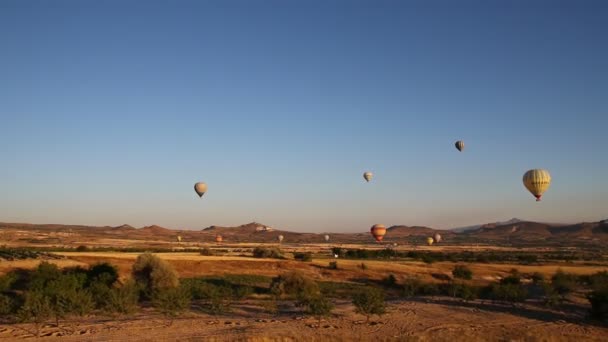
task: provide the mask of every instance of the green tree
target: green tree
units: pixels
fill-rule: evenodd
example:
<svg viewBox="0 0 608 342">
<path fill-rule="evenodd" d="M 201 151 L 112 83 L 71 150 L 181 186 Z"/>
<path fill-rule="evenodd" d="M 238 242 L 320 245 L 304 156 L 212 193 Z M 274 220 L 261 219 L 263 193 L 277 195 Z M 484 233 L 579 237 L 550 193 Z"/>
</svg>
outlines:
<svg viewBox="0 0 608 342">
<path fill-rule="evenodd" d="M 175 318 L 185 311 L 189 309 L 191 301 L 191 295 L 188 289 L 182 286 L 172 288 L 166 288 L 155 291 L 153 295 L 152 302 L 153 306 L 169 319 L 169 325 L 173 324 L 173 319 Z"/>
<path fill-rule="evenodd" d="M 365 315 L 367 318 L 368 322 L 371 315 L 381 315 L 385 313 L 385 297 L 384 292 L 378 289 L 368 287 L 358 292 L 353 295 L 352 302 L 356 308 L 356 312 Z"/>
<path fill-rule="evenodd" d="M 461 265 L 456 265 L 453 270 L 452 273 L 453 277 L 456 278 L 468 280 L 472 280 L 473 273 L 467 266 Z"/>
<path fill-rule="evenodd" d="M 155 290 L 179 287 L 179 280 L 177 272 L 174 269 L 169 263 L 150 253 L 146 253 L 138 256 L 132 268 L 132 274 L 137 284 L 141 287 L 143 299 L 151 299 Z"/>
</svg>

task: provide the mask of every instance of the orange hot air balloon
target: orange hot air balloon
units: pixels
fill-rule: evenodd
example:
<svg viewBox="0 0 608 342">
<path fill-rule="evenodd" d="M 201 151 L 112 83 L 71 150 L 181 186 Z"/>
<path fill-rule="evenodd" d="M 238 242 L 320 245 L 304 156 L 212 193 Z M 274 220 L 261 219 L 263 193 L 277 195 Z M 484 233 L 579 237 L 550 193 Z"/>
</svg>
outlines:
<svg viewBox="0 0 608 342">
<path fill-rule="evenodd" d="M 386 233 L 386 228 L 384 225 L 380 224 L 376 224 L 371 227 L 370 232 L 377 242 L 381 242 L 382 241 L 384 236 Z"/>
<path fill-rule="evenodd" d="M 217 236 L 216 234 L 215 240 L 217 243 L 221 243 L 223 241 L 223 237 L 222 236 L 218 234 Z"/>
</svg>

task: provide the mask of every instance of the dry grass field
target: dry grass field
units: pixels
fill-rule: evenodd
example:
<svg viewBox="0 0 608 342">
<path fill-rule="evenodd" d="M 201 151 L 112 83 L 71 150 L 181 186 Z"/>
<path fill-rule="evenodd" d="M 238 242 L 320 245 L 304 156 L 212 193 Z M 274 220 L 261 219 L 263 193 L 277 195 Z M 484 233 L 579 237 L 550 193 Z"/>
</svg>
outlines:
<svg viewBox="0 0 608 342">
<path fill-rule="evenodd" d="M 587 313 L 580 296 L 571 298 L 571 305 L 555 308 L 548 308 L 533 302 L 510 304 L 475 300 L 464 302 L 455 298 L 436 296 L 405 299 L 391 299 L 386 314 L 366 322 L 365 317 L 356 313 L 349 300 L 337 298 L 332 316 L 319 321 L 296 310 L 287 310 L 272 315 L 260 309 L 258 297 L 254 296 L 232 304 L 231 312 L 216 315 L 195 311 L 186 312 L 171 323 L 152 308 L 146 307 L 135 314 L 112 319 L 98 315 L 75 319 L 61 328 L 49 323 L 42 326 L 41 340 L 84 341 L 195 341 L 204 340 L 215 341 L 236 340 L 259 341 L 389 341 L 393 340 L 434 341 L 462 341 L 485 340 L 539 341 L 604 340 L 608 333 L 608 326 L 587 319 Z M 585 263 L 581 261 L 563 262 L 549 262 L 531 265 L 504 263 L 470 263 L 440 262 L 428 263 L 412 260 L 353 260 L 330 257 L 328 244 L 286 245 L 280 247 L 289 257 L 283 260 L 252 257 L 241 251 L 260 245 L 254 244 L 206 245 L 224 255 L 208 256 L 176 246 L 177 251 L 155 254 L 171 264 L 182 278 L 234 275 L 253 275 L 274 277 L 287 271 L 296 270 L 320 282 L 355 283 L 363 281 L 380 281 L 392 273 L 398 281 L 414 278 L 430 283 L 441 283 L 457 264 L 466 264 L 473 272 L 473 278 L 465 282 L 472 285 L 486 285 L 506 277 L 513 268 L 524 274 L 540 273 L 549 278 L 558 270 L 577 275 L 586 275 L 608 270 L 608 265 L 601 262 Z M 87 267 L 100 262 L 108 262 L 117 266 L 122 281 L 131 277 L 131 267 L 140 253 L 122 252 L 85 251 L 81 252 L 52 252 L 62 258 L 48 261 L 62 268 L 77 266 Z M 32 337 L 33 326 L 29 324 L 0 325 L 0 339 L 12 340 Z M 442 251 L 448 253 L 470 250 L 523 251 L 501 247 L 450 246 L 446 247 L 418 247 L 418 250 Z M 26 259 L 0 262 L 0 274 L 16 269 L 34 269 L 42 260 Z M 295 251 L 313 252 L 314 258 L 309 262 L 295 261 L 289 253 Z M 328 267 L 330 261 L 338 262 L 338 270 Z M 361 248 L 361 245 L 341 245 L 342 248 Z M 407 250 L 405 245 L 398 249 Z"/>
</svg>

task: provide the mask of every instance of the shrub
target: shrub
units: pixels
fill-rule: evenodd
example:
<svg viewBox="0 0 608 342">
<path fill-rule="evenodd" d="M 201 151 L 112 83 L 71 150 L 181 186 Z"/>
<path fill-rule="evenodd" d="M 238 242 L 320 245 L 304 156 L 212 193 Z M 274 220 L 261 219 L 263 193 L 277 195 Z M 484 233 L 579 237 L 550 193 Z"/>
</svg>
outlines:
<svg viewBox="0 0 608 342">
<path fill-rule="evenodd" d="M 577 285 L 577 277 L 576 275 L 565 273 L 560 269 L 552 276 L 551 283 L 556 292 L 563 298 L 569 293 L 575 290 Z"/>
<path fill-rule="evenodd" d="M 117 267 L 113 265 L 108 263 L 97 263 L 89 268 L 89 269 L 86 273 L 87 280 L 87 284 L 89 285 L 96 283 L 102 283 L 110 288 L 118 279 L 118 272 Z"/>
<path fill-rule="evenodd" d="M 6 295 L 0 294 L 0 316 L 5 316 L 14 314 L 15 309 L 15 305 L 14 300 L 10 297 Z"/>
<path fill-rule="evenodd" d="M 3 292 L 11 290 L 13 285 L 17 280 L 17 278 L 16 274 L 11 272 L 4 275 L 0 276 L 0 292 Z"/>
<path fill-rule="evenodd" d="M 318 318 L 320 322 L 322 317 L 329 316 L 334 307 L 330 300 L 325 297 L 317 296 L 312 298 L 308 299 L 306 304 L 308 313 Z"/>
<path fill-rule="evenodd" d="M 562 298 L 552 285 L 547 283 L 542 283 L 543 295 L 543 300 L 545 305 L 549 307 L 552 307 L 562 302 Z"/>
<path fill-rule="evenodd" d="M 419 279 L 413 278 L 409 278 L 405 280 L 401 286 L 401 295 L 404 297 L 412 297 L 420 294 L 422 286 L 422 285 Z"/>
<path fill-rule="evenodd" d="M 538 272 L 536 272 L 532 274 L 531 279 L 534 284 L 542 284 L 545 282 L 545 278 L 544 275 Z"/>
<path fill-rule="evenodd" d="M 49 283 L 60 278 L 62 274 L 58 267 L 54 264 L 43 261 L 38 266 L 29 276 L 29 283 L 27 287 L 31 290 L 42 290 L 46 289 Z"/>
<path fill-rule="evenodd" d="M 477 298 L 477 289 L 471 286 L 464 284 L 457 283 L 451 282 L 453 283 L 444 284 L 443 287 L 446 294 L 455 298 L 460 298 L 466 301 L 471 300 Z"/>
<path fill-rule="evenodd" d="M 89 250 L 89 248 L 88 247 L 84 245 L 81 245 L 76 248 L 77 253 L 78 252 L 84 252 Z"/>
<path fill-rule="evenodd" d="M 212 250 L 206 247 L 200 250 L 200 255 L 205 256 L 213 256 L 214 254 Z"/>
<path fill-rule="evenodd" d="M 266 301 L 265 301 L 261 304 L 262 308 L 264 311 L 265 312 L 272 315 L 276 315 L 279 311 L 277 301 L 273 299 L 271 299 Z"/>
<path fill-rule="evenodd" d="M 329 265 L 328 268 L 331 269 L 335 270 L 338 269 L 338 262 L 336 261 L 331 261 L 330 263 L 329 261 Z"/>
<path fill-rule="evenodd" d="M 603 272 L 598 272 L 591 275 L 586 276 L 582 276 L 581 275 L 580 280 L 584 282 L 594 290 L 601 289 L 606 286 L 608 286 L 608 271 L 601 271 Z"/>
<path fill-rule="evenodd" d="M 278 248 L 274 248 L 256 247 L 253 251 L 253 257 L 258 258 L 268 258 L 283 259 L 283 257 L 279 249 Z"/>
<path fill-rule="evenodd" d="M 109 290 L 107 299 L 103 305 L 103 309 L 106 313 L 113 314 L 130 314 L 136 311 L 139 297 L 139 288 L 133 280 L 120 287 L 116 287 Z"/>
<path fill-rule="evenodd" d="M 363 270 L 366 270 L 368 268 L 366 264 L 365 263 L 361 263 L 359 267 Z"/>
<path fill-rule="evenodd" d="M 608 320 L 608 286 L 604 286 L 603 288 L 599 288 L 591 292 L 587 297 L 591 305 L 590 313 L 593 318 L 601 320 Z"/>
<path fill-rule="evenodd" d="M 435 257 L 430 254 L 423 254 L 421 258 L 421 259 L 424 263 L 431 264 L 435 262 L 436 261 Z"/>
<path fill-rule="evenodd" d="M 492 284 L 489 289 L 489 295 L 491 299 L 506 301 L 511 302 L 521 302 L 525 300 L 528 294 L 527 289 L 520 284 L 508 283 Z"/>
<path fill-rule="evenodd" d="M 397 285 L 397 281 L 396 277 L 392 274 L 389 274 L 387 277 L 383 278 L 381 282 L 382 284 L 383 285 L 387 287 L 396 287 Z"/>
<path fill-rule="evenodd" d="M 320 293 L 319 287 L 315 281 L 298 271 L 293 271 L 288 273 L 283 274 L 278 277 L 273 279 L 271 286 L 271 292 L 279 297 L 293 297 L 301 304 L 305 304 L 306 301 L 311 298 L 317 297 Z"/>
<path fill-rule="evenodd" d="M 142 289 L 143 298 L 150 299 L 154 291 L 169 288 L 176 288 L 179 284 L 179 279 L 177 273 L 169 263 L 150 253 L 140 254 L 132 267 L 132 275 L 136 282 Z"/>
<path fill-rule="evenodd" d="M 367 288 L 355 294 L 352 299 L 352 302 L 356 309 L 356 312 L 365 315 L 368 322 L 371 315 L 380 315 L 384 314 L 385 310 L 385 303 L 384 292 L 378 289 L 374 288 Z"/>
<path fill-rule="evenodd" d="M 153 306 L 161 312 L 161 313 L 172 321 L 176 316 L 190 308 L 191 296 L 189 290 L 181 285 L 180 287 L 160 289 L 154 292 L 152 300 Z"/>
<path fill-rule="evenodd" d="M 452 273 L 453 277 L 456 278 L 470 280 L 472 279 L 473 273 L 467 266 L 461 265 L 456 265 L 453 270 Z"/>
<path fill-rule="evenodd" d="M 308 252 L 301 253 L 297 252 L 295 252 L 294 255 L 294 259 L 297 260 L 305 262 L 309 262 L 312 261 L 312 253 Z"/>
<path fill-rule="evenodd" d="M 35 331 L 35 335 L 39 338 L 40 325 L 49 319 L 53 314 L 53 312 L 49 298 L 39 291 L 31 291 L 25 294 L 25 301 L 23 305 L 19 310 L 17 316 L 20 321 L 25 322 L 30 322 L 34 323 Z"/>
</svg>

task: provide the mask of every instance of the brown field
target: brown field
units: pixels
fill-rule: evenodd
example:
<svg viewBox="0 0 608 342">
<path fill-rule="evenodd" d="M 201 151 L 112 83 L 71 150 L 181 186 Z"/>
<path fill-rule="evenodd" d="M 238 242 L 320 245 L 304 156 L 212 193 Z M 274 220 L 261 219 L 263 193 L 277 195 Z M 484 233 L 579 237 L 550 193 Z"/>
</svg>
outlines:
<svg viewBox="0 0 608 342">
<path fill-rule="evenodd" d="M 466 303 L 448 297 L 426 297 L 391 302 L 387 314 L 372 319 L 370 323 L 365 322 L 364 317 L 355 313 L 352 304 L 344 300 L 337 300 L 333 316 L 320 322 L 296 312 L 270 316 L 255 305 L 255 298 L 236 303 L 230 315 L 216 316 L 195 312 L 184 314 L 170 325 L 161 315 L 148 307 L 132 317 L 113 320 L 96 316 L 73 322 L 61 329 L 49 324 L 42 329 L 43 340 L 92 341 L 240 340 L 261 341 L 282 341 L 305 340 L 311 341 L 394 340 L 438 341 L 508 340 L 527 341 L 605 340 L 608 335 L 608 326 L 587 320 L 583 298 L 572 298 L 572 306 L 550 310 L 536 303 L 509 305 L 474 300 Z M 229 251 L 223 256 L 202 256 L 196 252 L 157 253 L 159 257 L 170 262 L 182 278 L 191 277 L 232 274 L 248 274 L 274 276 L 290 270 L 299 270 L 319 281 L 354 282 L 362 279 L 379 280 L 391 273 L 399 279 L 415 277 L 428 282 L 439 282 L 437 274 L 450 275 L 455 262 L 438 262 L 431 264 L 416 261 L 338 260 L 339 270 L 330 270 L 327 266 L 330 259 L 327 245 L 283 246 L 284 251 L 294 250 L 321 253 L 311 262 L 243 257 L 230 252 L 231 248 L 247 248 L 255 245 L 240 244 L 228 246 L 213 246 Z M 549 277 L 559 269 L 573 274 L 590 274 L 601 271 L 608 271 L 608 264 L 596 263 L 592 266 L 582 263 L 570 262 L 566 263 L 547 263 L 535 266 L 498 263 L 468 263 L 475 276 L 469 283 L 479 285 L 486 284 L 501 278 L 514 268 L 525 274 L 539 272 Z M 84 266 L 106 261 L 118 266 L 121 278 L 129 278 L 131 266 L 139 253 L 103 252 L 55 252 L 66 258 L 49 261 L 61 267 Z M 0 339 L 10 340 L 31 337 L 31 324 L 0 325 Z M 34 268 L 41 260 L 0 261 L 0 274 L 16 268 Z M 451 246 L 443 250 L 470 250 L 472 246 Z M 364 270 L 359 267 L 362 262 L 368 267 Z"/>
</svg>

